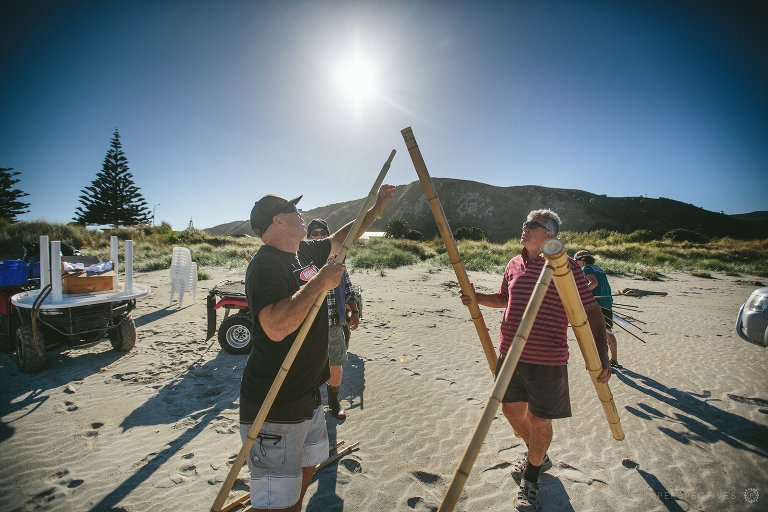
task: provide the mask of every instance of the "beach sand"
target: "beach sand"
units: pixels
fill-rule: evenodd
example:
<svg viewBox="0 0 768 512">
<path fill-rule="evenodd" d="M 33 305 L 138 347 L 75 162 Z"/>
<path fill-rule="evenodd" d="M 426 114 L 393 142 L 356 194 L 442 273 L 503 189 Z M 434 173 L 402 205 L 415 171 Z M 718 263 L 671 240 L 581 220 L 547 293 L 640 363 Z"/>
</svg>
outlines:
<svg viewBox="0 0 768 512">
<path fill-rule="evenodd" d="M 113 352 L 108 340 L 82 347 L 53 349 L 48 353 L 46 367 L 40 374 L 21 374 L 11 354 L 0 355 L 0 510 L 100 511 L 209 510 L 241 445 L 238 430 L 239 383 L 246 358 L 221 351 L 215 337 L 205 342 L 206 291 L 223 279 L 242 279 L 244 270 L 205 269 L 213 278 L 199 283 L 196 304 L 186 294 L 183 307 L 169 304 L 169 271 L 139 273 L 133 278 L 154 288 L 133 313 L 140 340 L 130 353 Z M 736 312 L 754 288 L 754 278 L 716 275 L 711 280 L 674 272 L 655 282 L 609 276 L 614 291 L 634 287 L 668 294 L 618 298 L 617 303 L 640 307 L 636 317 L 645 322 L 644 343 L 619 330 L 619 360 L 626 368 L 609 382 L 627 439 L 614 441 L 572 333 L 570 375 L 573 418 L 554 421 L 554 439 L 549 451 L 555 467 L 541 478 L 542 511 L 767 510 L 768 494 L 768 349 L 745 343 L 733 331 Z M 351 272 L 352 281 L 363 288 L 365 308 L 361 327 L 353 334 L 341 392 L 349 417 L 342 423 L 326 415 L 331 441 L 359 442 L 359 448 L 317 474 L 304 500 L 304 511 L 430 511 L 438 507 L 492 389 L 492 377 L 467 309 L 458 300 L 458 283 L 452 270 L 420 265 L 393 270 Z M 509 467 L 526 449 L 498 412 L 455 510 L 510 511 L 517 488 Z M 478 291 L 497 291 L 501 275 L 469 272 Z M 482 308 L 494 343 L 503 311 Z M 243 469 L 230 499 L 247 491 L 247 469 Z"/>
</svg>

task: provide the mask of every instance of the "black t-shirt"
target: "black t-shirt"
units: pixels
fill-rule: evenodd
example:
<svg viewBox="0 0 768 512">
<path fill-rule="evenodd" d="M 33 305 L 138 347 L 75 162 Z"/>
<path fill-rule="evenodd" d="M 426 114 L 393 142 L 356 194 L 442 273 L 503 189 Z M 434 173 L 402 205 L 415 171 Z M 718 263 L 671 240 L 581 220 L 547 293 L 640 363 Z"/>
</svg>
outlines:
<svg viewBox="0 0 768 512">
<path fill-rule="evenodd" d="M 251 261 L 246 272 L 245 289 L 250 311 L 254 318 L 253 347 L 245 367 L 241 384 L 240 407 L 240 422 L 252 423 L 298 333 L 299 328 L 281 341 L 274 341 L 268 338 L 258 321 L 258 314 L 264 307 L 290 297 L 313 276 L 317 273 L 327 260 L 331 249 L 330 239 L 301 241 L 297 254 L 282 251 L 267 245 L 262 246 Z M 329 378 L 328 355 L 328 324 L 327 307 L 324 301 L 281 387 L 267 417 L 269 422 L 299 422 L 311 417 L 319 398 L 319 387 Z"/>
</svg>

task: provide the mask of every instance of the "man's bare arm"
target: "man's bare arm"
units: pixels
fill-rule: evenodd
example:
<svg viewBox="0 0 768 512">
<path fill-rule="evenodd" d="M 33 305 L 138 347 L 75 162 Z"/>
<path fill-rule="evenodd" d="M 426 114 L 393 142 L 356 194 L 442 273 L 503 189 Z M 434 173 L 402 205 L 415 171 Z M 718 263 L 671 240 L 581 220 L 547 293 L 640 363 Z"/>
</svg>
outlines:
<svg viewBox="0 0 768 512">
<path fill-rule="evenodd" d="M 300 327 L 318 296 L 337 286 L 345 269 L 344 264 L 328 263 L 321 268 L 319 272 L 314 276 L 291 297 L 266 306 L 259 311 L 258 318 L 261 326 L 269 338 L 274 341 L 279 342 Z"/>
<path fill-rule="evenodd" d="M 475 292 L 476 299 L 478 304 L 483 306 L 497 308 L 505 308 L 507 305 L 507 298 L 498 293 L 488 293 L 490 294 Z M 471 298 L 460 291 L 460 296 L 463 304 L 467 306 L 471 305 Z M 472 288 L 474 292 L 474 286 L 472 283 Z"/>
</svg>

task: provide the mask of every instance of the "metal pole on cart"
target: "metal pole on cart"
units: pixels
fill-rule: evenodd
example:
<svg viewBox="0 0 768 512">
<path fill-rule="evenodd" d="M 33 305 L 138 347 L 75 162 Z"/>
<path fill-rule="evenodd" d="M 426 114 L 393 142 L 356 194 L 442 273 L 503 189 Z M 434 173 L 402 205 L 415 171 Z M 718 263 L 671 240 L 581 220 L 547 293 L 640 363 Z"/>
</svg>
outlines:
<svg viewBox="0 0 768 512">
<path fill-rule="evenodd" d="M 110 258 L 113 263 L 113 270 L 114 274 L 113 279 L 113 291 L 118 291 L 119 280 L 118 279 L 118 271 L 119 267 L 118 260 L 118 240 L 117 236 L 112 235 L 110 238 Z"/>
<path fill-rule="evenodd" d="M 46 234 L 39 237 L 39 243 L 40 257 L 39 261 L 40 267 L 40 289 L 42 290 L 50 284 L 50 253 L 49 238 Z"/>
</svg>

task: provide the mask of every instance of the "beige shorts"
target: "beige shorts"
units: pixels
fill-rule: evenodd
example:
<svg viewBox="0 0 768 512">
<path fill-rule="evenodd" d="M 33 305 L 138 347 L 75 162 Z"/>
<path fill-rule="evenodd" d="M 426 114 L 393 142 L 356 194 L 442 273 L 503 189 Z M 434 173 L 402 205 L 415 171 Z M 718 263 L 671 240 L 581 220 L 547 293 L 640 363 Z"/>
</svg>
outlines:
<svg viewBox="0 0 768 512">
<path fill-rule="evenodd" d="M 348 358 L 347 353 L 349 342 L 345 335 L 343 326 L 339 325 L 331 325 L 329 328 L 329 339 L 328 343 L 329 363 L 332 366 L 342 366 L 347 362 Z"/>
</svg>

